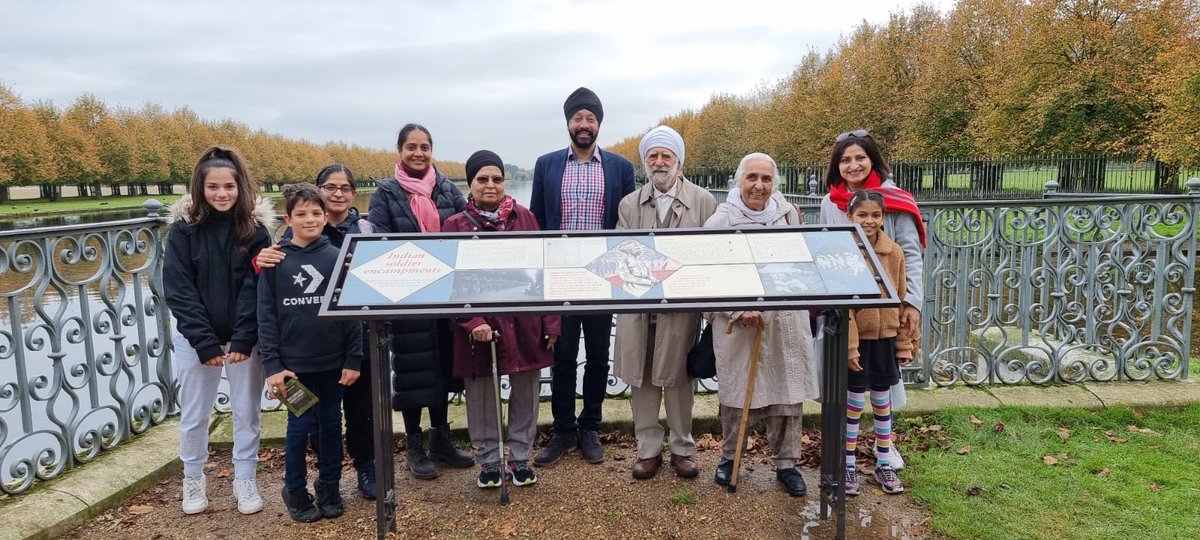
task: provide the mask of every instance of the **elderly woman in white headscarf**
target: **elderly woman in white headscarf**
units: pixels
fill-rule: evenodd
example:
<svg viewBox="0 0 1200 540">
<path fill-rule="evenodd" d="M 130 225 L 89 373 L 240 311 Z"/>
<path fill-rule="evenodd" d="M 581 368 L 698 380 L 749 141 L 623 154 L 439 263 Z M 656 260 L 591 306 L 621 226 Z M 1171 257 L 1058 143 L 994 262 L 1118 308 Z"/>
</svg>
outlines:
<svg viewBox="0 0 1200 540">
<path fill-rule="evenodd" d="M 712 312 L 716 359 L 721 422 L 724 439 L 721 462 L 717 466 L 716 483 L 728 486 L 731 479 L 738 429 L 745 396 L 751 353 L 758 328 L 763 327 L 760 353 L 748 419 L 749 424 L 765 420 L 778 482 L 793 496 L 806 494 L 806 485 L 796 466 L 801 450 L 801 417 L 803 400 L 817 398 L 819 388 L 808 313 L 804 311 L 746 311 Z M 736 228 L 775 227 L 801 223 L 797 209 L 775 190 L 778 173 L 774 160 L 766 154 L 752 153 L 742 159 L 735 174 L 736 185 L 704 225 L 710 228 Z M 732 326 L 732 333 L 726 334 L 726 326 Z"/>
</svg>

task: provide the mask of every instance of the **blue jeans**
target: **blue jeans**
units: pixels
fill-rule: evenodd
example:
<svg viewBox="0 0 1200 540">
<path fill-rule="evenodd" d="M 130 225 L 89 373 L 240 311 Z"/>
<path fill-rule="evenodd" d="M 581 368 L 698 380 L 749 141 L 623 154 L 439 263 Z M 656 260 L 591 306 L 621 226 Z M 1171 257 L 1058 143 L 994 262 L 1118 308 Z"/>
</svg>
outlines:
<svg viewBox="0 0 1200 540">
<path fill-rule="evenodd" d="M 555 432 L 562 435 L 573 434 L 578 430 L 598 431 L 601 419 L 603 402 L 609 373 L 609 355 L 612 320 L 612 314 L 594 315 L 567 315 L 562 317 L 561 335 L 555 345 L 554 354 L 555 362 L 552 368 L 551 401 Z M 585 360 L 582 384 L 583 407 L 577 418 L 575 414 L 575 391 L 578 365 L 577 361 L 581 328 L 584 338 Z"/>
<path fill-rule="evenodd" d="M 285 488 L 290 491 L 298 491 L 306 488 L 307 482 L 306 453 L 309 435 L 318 423 L 318 482 L 333 484 L 340 482 L 343 455 L 342 446 L 341 402 L 345 388 L 338 383 L 341 375 L 341 369 L 321 372 L 297 373 L 299 380 L 318 397 L 319 402 L 299 417 L 289 412 L 285 443 Z"/>
</svg>

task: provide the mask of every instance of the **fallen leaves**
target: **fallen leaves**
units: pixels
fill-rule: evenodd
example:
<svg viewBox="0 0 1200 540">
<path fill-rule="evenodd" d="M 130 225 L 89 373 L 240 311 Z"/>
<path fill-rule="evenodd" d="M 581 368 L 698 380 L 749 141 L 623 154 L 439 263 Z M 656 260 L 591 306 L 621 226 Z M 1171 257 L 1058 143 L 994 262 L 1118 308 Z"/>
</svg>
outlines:
<svg viewBox="0 0 1200 540">
<path fill-rule="evenodd" d="M 1003 422 L 997 421 L 994 426 L 993 429 L 996 434 L 1001 434 L 1005 432 L 1006 427 Z"/>
<path fill-rule="evenodd" d="M 968 496 L 977 496 L 981 494 L 982 490 L 979 486 L 973 486 L 968 488 L 966 492 Z"/>
<path fill-rule="evenodd" d="M 1155 483 L 1151 483 L 1148 488 L 1153 492 L 1160 492 L 1162 488 L 1159 484 Z"/>
<path fill-rule="evenodd" d="M 956 453 L 959 455 L 966 455 L 970 453 L 972 449 L 970 445 L 968 445 L 959 449 Z"/>
<path fill-rule="evenodd" d="M 1104 434 L 1109 441 L 1118 444 L 1124 443 L 1128 441 L 1128 439 L 1122 438 L 1116 436 L 1114 431 L 1110 430 L 1105 430 Z"/>
<path fill-rule="evenodd" d="M 1060 426 L 1056 432 L 1056 433 L 1064 444 L 1068 442 L 1070 438 L 1071 433 L 1069 429 L 1064 426 Z"/>
<path fill-rule="evenodd" d="M 1111 471 L 1107 466 L 1100 471 L 1096 475 L 1101 478 L 1107 478 Z"/>
<path fill-rule="evenodd" d="M 973 425 L 977 427 L 981 426 L 984 422 L 976 416 L 974 415 L 970 415 L 969 422 Z"/>
<path fill-rule="evenodd" d="M 232 471 L 230 468 L 221 468 L 216 474 L 216 478 L 226 478 L 232 475 Z"/>
<path fill-rule="evenodd" d="M 1068 466 L 1072 466 L 1076 463 L 1068 457 L 1070 456 L 1065 453 L 1059 453 L 1053 456 L 1049 455 L 1042 456 L 1042 460 L 1044 464 L 1052 466 L 1059 465 Z"/>
<path fill-rule="evenodd" d="M 133 505 L 128 508 L 129 513 L 136 515 L 142 515 L 147 514 L 153 511 L 155 507 L 148 505 Z"/>
<path fill-rule="evenodd" d="M 1137 426 L 1130 423 L 1127 427 L 1130 432 L 1143 434 L 1143 435 L 1159 437 L 1163 435 L 1155 431 L 1148 428 L 1140 428 Z"/>
</svg>

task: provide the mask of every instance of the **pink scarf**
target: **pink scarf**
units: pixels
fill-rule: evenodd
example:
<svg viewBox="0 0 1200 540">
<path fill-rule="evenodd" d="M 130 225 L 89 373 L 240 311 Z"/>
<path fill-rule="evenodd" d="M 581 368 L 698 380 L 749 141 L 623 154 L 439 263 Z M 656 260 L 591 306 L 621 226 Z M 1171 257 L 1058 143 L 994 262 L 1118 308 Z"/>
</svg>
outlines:
<svg viewBox="0 0 1200 540">
<path fill-rule="evenodd" d="M 409 175 L 401 163 L 396 163 L 395 168 L 395 177 L 404 191 L 409 194 L 409 201 L 410 207 L 422 232 L 441 232 L 441 223 L 438 211 L 431 197 L 436 183 L 436 170 L 431 164 L 420 178 L 415 178 Z"/>
</svg>

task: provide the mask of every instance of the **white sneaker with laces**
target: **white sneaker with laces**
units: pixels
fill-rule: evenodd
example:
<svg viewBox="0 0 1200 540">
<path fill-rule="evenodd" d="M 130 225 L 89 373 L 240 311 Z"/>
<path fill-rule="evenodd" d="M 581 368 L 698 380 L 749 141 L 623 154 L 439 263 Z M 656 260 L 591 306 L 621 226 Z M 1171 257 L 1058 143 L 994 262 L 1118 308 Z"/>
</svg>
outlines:
<svg viewBox="0 0 1200 540">
<path fill-rule="evenodd" d="M 189 477 L 185 476 L 183 479 L 183 490 L 182 511 L 186 514 L 192 515 L 204 512 L 207 508 L 209 503 L 206 494 L 206 477 L 202 474 L 197 477 Z"/>
<path fill-rule="evenodd" d="M 263 501 L 258 492 L 255 478 L 239 479 L 235 478 L 233 482 L 233 490 L 237 501 L 238 511 L 243 514 L 253 514 L 259 512 L 263 506 Z"/>
<path fill-rule="evenodd" d="M 888 463 L 894 470 L 901 470 L 905 468 L 905 463 L 897 447 L 894 444 L 889 448 Z M 878 445 L 874 448 L 878 456 Z"/>
</svg>

